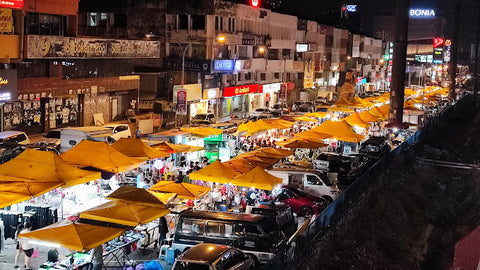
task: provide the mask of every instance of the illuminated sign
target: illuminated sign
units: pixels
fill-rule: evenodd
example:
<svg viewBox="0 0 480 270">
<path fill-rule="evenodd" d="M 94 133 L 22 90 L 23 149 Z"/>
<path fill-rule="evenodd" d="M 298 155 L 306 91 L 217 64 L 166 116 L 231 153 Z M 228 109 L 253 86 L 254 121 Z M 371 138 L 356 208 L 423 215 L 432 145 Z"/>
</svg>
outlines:
<svg viewBox="0 0 480 270">
<path fill-rule="evenodd" d="M 3 8 L 9 8 L 18 9 L 22 9 L 24 5 L 24 0 L 0 0 L 0 7 Z"/>
<path fill-rule="evenodd" d="M 445 41 L 445 45 L 447 46 L 451 46 L 452 44 L 450 39 L 448 39 Z"/>
<path fill-rule="evenodd" d="M 410 11 L 409 13 L 411 17 L 432 17 L 436 16 L 435 11 L 431 9 L 410 9 Z"/>
<path fill-rule="evenodd" d="M 436 48 L 440 46 L 444 43 L 444 39 L 442 38 L 434 38 L 433 44 L 433 48 Z"/>
<path fill-rule="evenodd" d="M 346 8 L 347 11 L 350 12 L 356 12 L 357 10 L 357 5 L 347 5 Z"/>
<path fill-rule="evenodd" d="M 17 71 L 15 70 L 0 70 L 0 102 L 4 102 L 7 101 L 12 100 L 12 97 L 17 97 Z"/>
<path fill-rule="evenodd" d="M 307 52 L 308 50 L 309 45 L 307 44 L 296 44 L 296 52 Z"/>
<path fill-rule="evenodd" d="M 9 83 L 8 79 L 0 77 L 0 85 L 7 85 Z"/>
<path fill-rule="evenodd" d="M 235 66 L 235 61 L 233 60 L 214 60 L 213 70 L 219 72 L 229 72 L 234 70 Z"/>
<path fill-rule="evenodd" d="M 251 6 L 256 7 L 260 6 L 259 5 L 259 1 L 261 0 L 251 0 Z"/>
<path fill-rule="evenodd" d="M 231 87 L 225 87 L 224 90 L 224 97 L 229 97 L 239 95 L 247 94 L 251 93 L 255 93 L 258 91 L 259 85 L 257 84 L 253 84 L 251 85 L 247 85 Z"/>
</svg>

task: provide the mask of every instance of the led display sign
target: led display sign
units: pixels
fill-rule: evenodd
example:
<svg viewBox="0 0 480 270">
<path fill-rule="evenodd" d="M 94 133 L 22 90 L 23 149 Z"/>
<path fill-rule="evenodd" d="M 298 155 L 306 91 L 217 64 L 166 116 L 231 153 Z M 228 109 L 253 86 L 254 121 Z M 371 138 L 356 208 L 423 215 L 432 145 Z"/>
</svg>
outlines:
<svg viewBox="0 0 480 270">
<path fill-rule="evenodd" d="M 0 8 L 9 8 L 18 9 L 22 9 L 24 5 L 24 0 L 0 0 Z"/>
<path fill-rule="evenodd" d="M 410 11 L 409 13 L 411 17 L 435 17 L 436 15 L 434 10 L 432 9 L 410 9 Z"/>
<path fill-rule="evenodd" d="M 307 52 L 308 50 L 308 44 L 296 44 L 296 52 Z"/>
<path fill-rule="evenodd" d="M 213 70 L 219 72 L 229 72 L 234 70 L 235 66 L 235 61 L 233 60 L 214 60 L 214 65 Z"/>
<path fill-rule="evenodd" d="M 442 45 L 443 43 L 444 45 L 444 39 L 442 38 L 434 38 L 433 44 L 433 48 L 436 48 Z"/>
<path fill-rule="evenodd" d="M 350 12 L 356 12 L 357 10 L 357 5 L 347 5 L 346 8 L 347 11 Z"/>
</svg>

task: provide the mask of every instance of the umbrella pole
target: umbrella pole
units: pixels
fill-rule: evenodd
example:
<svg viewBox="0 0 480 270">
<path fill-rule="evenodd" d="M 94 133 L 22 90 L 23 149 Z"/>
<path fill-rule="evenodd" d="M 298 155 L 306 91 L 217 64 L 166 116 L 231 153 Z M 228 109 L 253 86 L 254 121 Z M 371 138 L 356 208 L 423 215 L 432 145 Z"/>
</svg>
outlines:
<svg viewBox="0 0 480 270">
<path fill-rule="evenodd" d="M 62 190 L 61 199 L 61 218 L 63 221 L 64 218 L 64 216 L 63 209 L 64 211 L 63 206 L 63 199 L 64 195 L 63 197 L 63 192 Z"/>
</svg>

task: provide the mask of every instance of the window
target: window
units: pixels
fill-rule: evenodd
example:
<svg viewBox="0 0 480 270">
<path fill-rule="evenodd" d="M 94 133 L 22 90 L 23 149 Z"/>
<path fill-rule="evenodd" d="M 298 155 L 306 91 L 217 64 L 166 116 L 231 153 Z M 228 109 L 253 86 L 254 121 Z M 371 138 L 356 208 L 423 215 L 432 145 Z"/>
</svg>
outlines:
<svg viewBox="0 0 480 270">
<path fill-rule="evenodd" d="M 66 16 L 54 15 L 38 13 L 27 13 L 25 20 L 25 30 L 26 34 L 49 35 L 54 35 L 63 36 L 66 31 Z M 95 23 L 99 23 L 97 21 L 96 13 L 87 13 L 95 15 L 94 20 Z M 87 24 L 91 22 L 87 21 Z"/>
<path fill-rule="evenodd" d="M 100 20 L 103 21 L 107 20 L 107 13 L 100 13 Z"/>
<path fill-rule="evenodd" d="M 322 185 L 322 181 L 319 180 L 317 176 L 313 175 L 307 175 L 307 183 L 311 185 Z"/>
<path fill-rule="evenodd" d="M 260 79 L 261 81 L 265 81 L 266 79 L 266 73 L 260 73 Z"/>
<path fill-rule="evenodd" d="M 181 225 L 181 231 L 183 234 L 202 235 L 204 234 L 204 223 L 202 220 L 188 219 L 184 219 Z"/>
<path fill-rule="evenodd" d="M 244 76 L 245 76 L 245 80 L 251 80 L 251 74 L 253 73 L 249 72 L 246 72 Z"/>
<path fill-rule="evenodd" d="M 192 22 L 192 29 L 199 30 L 205 30 L 205 15 L 193 15 L 191 16 Z"/>
<path fill-rule="evenodd" d="M 242 73 L 238 73 L 237 77 L 237 81 L 241 81 L 242 79 Z"/>
<path fill-rule="evenodd" d="M 221 222 L 215 222 L 211 221 L 207 223 L 207 235 L 210 236 L 222 236 L 231 237 L 233 233 L 233 224 L 229 223 Z"/>
<path fill-rule="evenodd" d="M 178 15 L 178 29 L 188 29 L 188 15 Z"/>
<path fill-rule="evenodd" d="M 266 52 L 268 52 L 268 59 L 271 60 L 279 60 L 279 54 L 278 49 L 270 49 Z"/>
<path fill-rule="evenodd" d="M 238 235 L 262 235 L 262 233 L 255 224 L 247 223 L 239 223 L 235 225 L 235 234 Z"/>
<path fill-rule="evenodd" d="M 231 22 L 231 18 L 228 18 L 228 30 L 230 33 L 231 29 L 231 25 L 232 27 Z"/>
<path fill-rule="evenodd" d="M 274 79 L 279 79 L 280 77 L 280 73 L 279 72 L 275 72 L 274 75 Z"/>
<path fill-rule="evenodd" d="M 97 26 L 98 24 L 98 14 L 96 13 L 88 13 L 88 25 L 91 26 Z"/>
<path fill-rule="evenodd" d="M 219 30 L 219 17 L 217 16 L 215 16 L 215 30 Z"/>
<path fill-rule="evenodd" d="M 230 31 L 235 32 L 235 18 L 232 18 L 232 30 Z"/>
<path fill-rule="evenodd" d="M 220 17 L 220 29 L 218 29 L 222 31 L 223 29 L 223 17 Z"/>
</svg>

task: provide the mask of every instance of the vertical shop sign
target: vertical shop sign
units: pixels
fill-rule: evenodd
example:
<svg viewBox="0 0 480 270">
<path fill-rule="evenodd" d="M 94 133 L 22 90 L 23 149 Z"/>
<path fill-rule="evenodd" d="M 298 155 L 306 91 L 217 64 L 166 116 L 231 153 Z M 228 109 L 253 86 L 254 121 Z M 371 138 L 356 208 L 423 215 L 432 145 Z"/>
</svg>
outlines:
<svg viewBox="0 0 480 270">
<path fill-rule="evenodd" d="M 186 89 L 179 89 L 179 90 L 177 93 L 177 100 L 176 111 L 177 115 L 186 115 L 187 113 L 187 93 Z"/>
<path fill-rule="evenodd" d="M 12 9 L 0 8 L 0 32 L 5 33 L 10 33 L 13 31 L 12 18 Z"/>
</svg>

